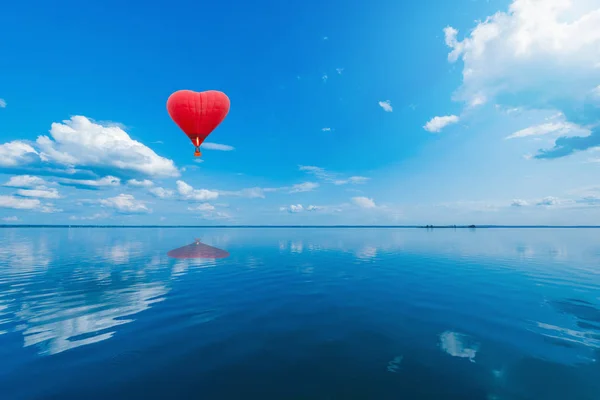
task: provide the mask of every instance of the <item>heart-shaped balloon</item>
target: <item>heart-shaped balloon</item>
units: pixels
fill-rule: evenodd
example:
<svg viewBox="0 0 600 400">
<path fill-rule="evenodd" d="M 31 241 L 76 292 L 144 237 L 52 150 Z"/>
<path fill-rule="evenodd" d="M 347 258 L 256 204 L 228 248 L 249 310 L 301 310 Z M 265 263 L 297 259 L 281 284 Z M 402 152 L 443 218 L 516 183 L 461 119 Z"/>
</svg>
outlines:
<svg viewBox="0 0 600 400">
<path fill-rule="evenodd" d="M 195 156 L 200 156 L 199 147 L 210 133 L 223 121 L 229 112 L 230 104 L 229 98 L 222 92 L 213 90 L 201 92 L 196 92 L 189 90 L 181 90 L 173 93 L 167 100 L 167 110 L 171 118 L 190 139 L 196 148 Z"/>
</svg>

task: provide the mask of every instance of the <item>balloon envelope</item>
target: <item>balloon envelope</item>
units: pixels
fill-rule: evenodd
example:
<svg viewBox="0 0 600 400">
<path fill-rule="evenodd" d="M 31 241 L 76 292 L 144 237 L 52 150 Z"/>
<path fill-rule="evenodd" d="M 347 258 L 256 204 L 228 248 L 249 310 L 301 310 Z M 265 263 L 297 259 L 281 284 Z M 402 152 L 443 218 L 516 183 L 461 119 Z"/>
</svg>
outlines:
<svg viewBox="0 0 600 400">
<path fill-rule="evenodd" d="M 196 92 L 189 90 L 179 90 L 170 95 L 167 101 L 167 110 L 171 118 L 190 139 L 194 145 L 198 147 L 205 139 L 225 118 L 229 112 L 230 104 L 229 98 L 222 92 L 213 90 L 201 92 Z"/>
<path fill-rule="evenodd" d="M 197 241 L 191 244 L 170 251 L 166 254 L 170 257 L 180 259 L 207 258 L 215 259 L 218 258 L 225 258 L 230 255 L 227 251 L 223 250 L 204 244 L 197 240 Z"/>
</svg>

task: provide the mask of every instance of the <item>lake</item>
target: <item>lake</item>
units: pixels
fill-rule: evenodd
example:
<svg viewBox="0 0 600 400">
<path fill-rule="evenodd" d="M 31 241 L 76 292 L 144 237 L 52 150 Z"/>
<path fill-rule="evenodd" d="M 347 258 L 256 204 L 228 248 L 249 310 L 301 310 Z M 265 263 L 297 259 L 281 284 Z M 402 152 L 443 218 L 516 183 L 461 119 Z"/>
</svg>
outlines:
<svg viewBox="0 0 600 400">
<path fill-rule="evenodd" d="M 0 398 L 5 399 L 201 399 L 561 399 L 600 399 L 600 229 L 461 229 L 253 228 L 0 228 Z M 167 251 L 193 242 L 195 238 L 231 253 L 227 259 L 178 260 L 167 257 Z"/>
</svg>

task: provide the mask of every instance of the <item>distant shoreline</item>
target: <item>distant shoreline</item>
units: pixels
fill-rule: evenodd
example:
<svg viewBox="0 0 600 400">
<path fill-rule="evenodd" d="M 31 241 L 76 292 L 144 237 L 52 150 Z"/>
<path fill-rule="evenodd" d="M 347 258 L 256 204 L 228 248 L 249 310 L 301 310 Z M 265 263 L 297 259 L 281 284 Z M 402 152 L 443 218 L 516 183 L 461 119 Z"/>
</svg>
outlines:
<svg viewBox="0 0 600 400">
<path fill-rule="evenodd" d="M 362 229 L 396 229 L 400 228 L 421 229 L 504 229 L 508 228 L 529 229 L 533 228 L 574 229 L 580 228 L 591 229 L 598 229 L 600 226 L 594 225 L 455 225 L 434 226 L 430 225 L 423 226 L 417 225 L 45 225 L 13 224 L 2 224 L 0 228 L 170 228 L 204 228 L 221 229 L 226 228 L 230 229 L 249 228 L 304 228 L 325 228 Z"/>
</svg>

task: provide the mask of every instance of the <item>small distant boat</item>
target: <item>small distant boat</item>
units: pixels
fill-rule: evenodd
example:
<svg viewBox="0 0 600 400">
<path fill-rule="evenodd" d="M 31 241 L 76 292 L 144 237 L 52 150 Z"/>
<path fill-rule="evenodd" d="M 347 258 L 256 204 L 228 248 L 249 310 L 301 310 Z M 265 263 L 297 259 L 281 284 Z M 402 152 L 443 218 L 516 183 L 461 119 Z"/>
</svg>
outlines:
<svg viewBox="0 0 600 400">
<path fill-rule="evenodd" d="M 193 259 L 197 258 L 214 259 L 226 258 L 230 255 L 227 251 L 210 246 L 202 243 L 199 239 L 195 239 L 194 243 L 169 251 L 167 254 L 170 257 L 180 259 Z"/>
</svg>

